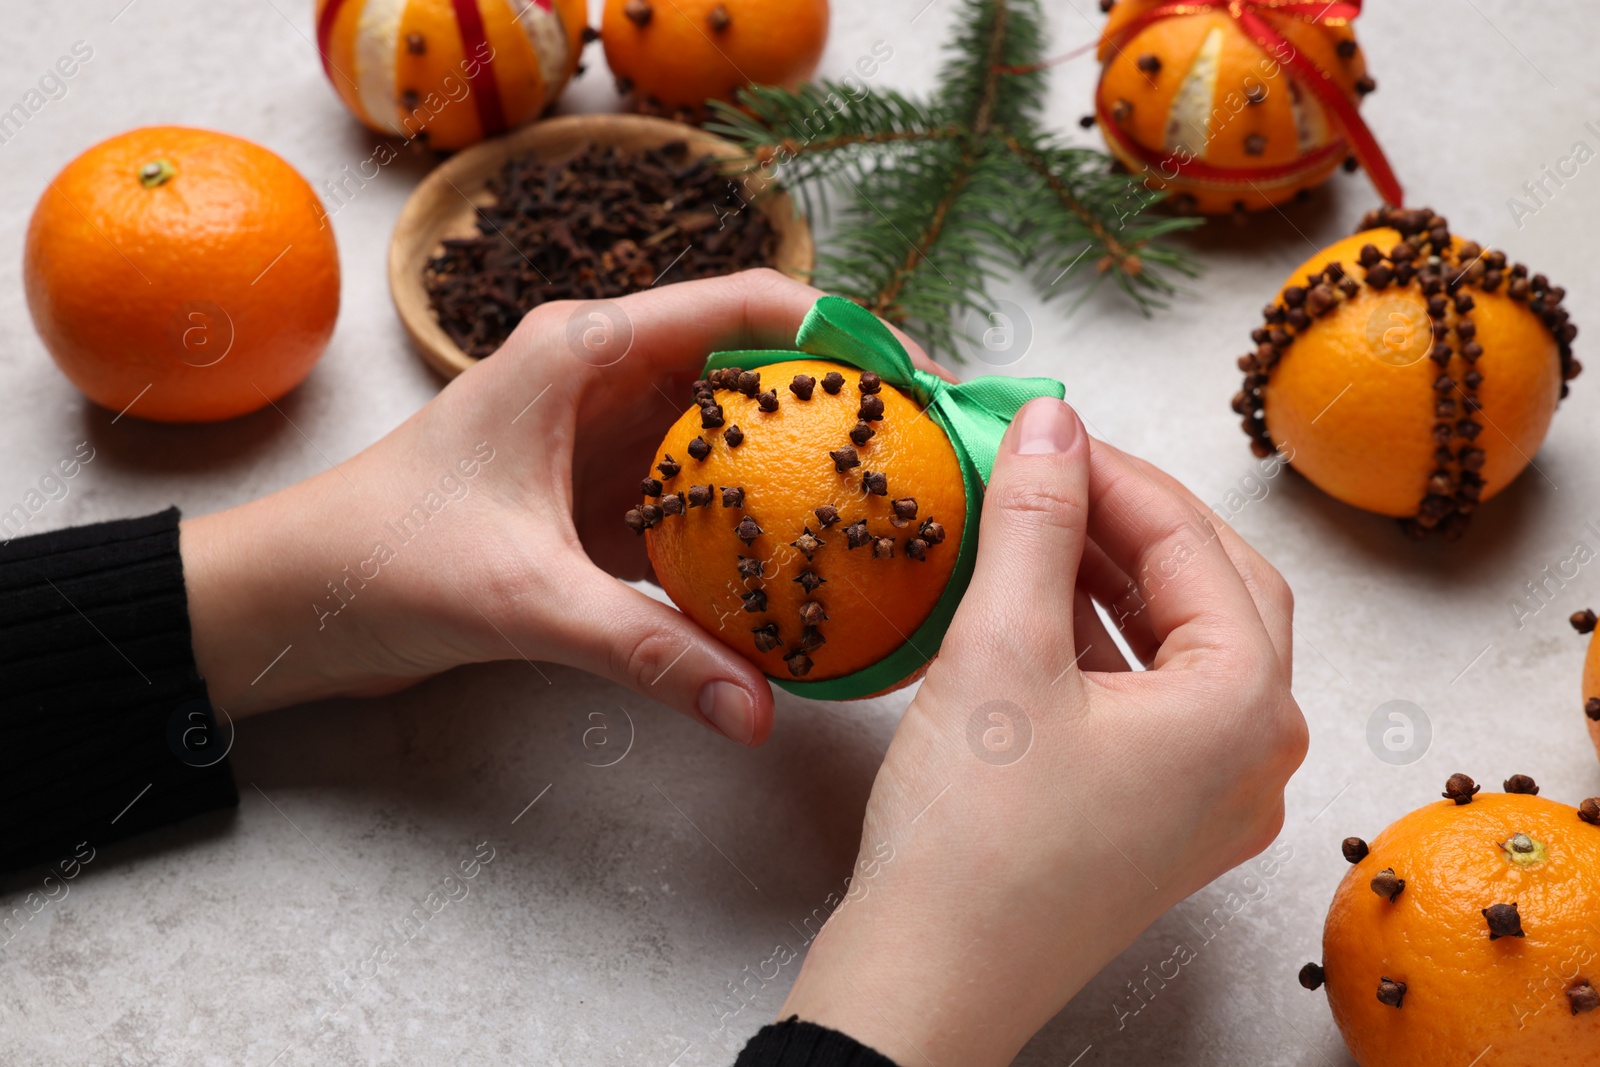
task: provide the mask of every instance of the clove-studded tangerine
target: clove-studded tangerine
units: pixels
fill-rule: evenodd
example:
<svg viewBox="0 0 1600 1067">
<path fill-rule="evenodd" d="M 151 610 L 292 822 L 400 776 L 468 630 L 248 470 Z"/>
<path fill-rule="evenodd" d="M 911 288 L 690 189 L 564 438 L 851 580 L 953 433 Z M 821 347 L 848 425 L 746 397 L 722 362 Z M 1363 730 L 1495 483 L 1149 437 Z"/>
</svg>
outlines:
<svg viewBox="0 0 1600 1067">
<path fill-rule="evenodd" d="M 1563 304 L 1566 291 L 1499 251 L 1451 235 L 1447 221 L 1427 209 L 1383 209 L 1367 214 L 1358 233 L 1319 252 L 1291 274 L 1252 334 L 1253 349 L 1238 360 L 1245 381 L 1232 403 L 1257 456 L 1280 455 L 1328 495 L 1365 510 L 1397 518 L 1410 536 L 1459 536 L 1478 507 L 1499 493 L 1526 467 L 1545 439 L 1556 407 L 1582 368 L 1571 352 L 1577 330 Z"/>
<path fill-rule="evenodd" d="M 949 582 L 958 558 L 966 512 L 965 488 L 955 450 L 938 421 L 924 416 L 916 400 L 886 380 L 834 361 L 803 357 L 752 371 L 723 368 L 696 383 L 693 401 L 659 446 L 651 467 L 683 454 L 692 440 L 706 441 L 710 452 L 695 458 L 685 478 L 669 463 L 663 492 L 687 494 L 653 525 L 636 505 L 625 520 L 642 533 L 656 574 L 668 595 L 690 617 L 777 679 L 819 682 L 851 675 L 888 657 L 927 619 Z M 713 408 L 731 431 L 706 432 L 701 412 Z M 856 434 L 864 407 L 874 417 L 868 434 Z M 719 486 L 722 507 L 699 506 L 710 500 Z"/>
<path fill-rule="evenodd" d="M 1306 989 L 1325 988 L 1335 1021 L 1360 1067 L 1412 1067 L 1495 1063 L 1501 1067 L 1550 1067 L 1596 1063 L 1600 1055 L 1600 1012 L 1590 1009 L 1600 977 L 1600 936 L 1593 917 L 1600 912 L 1600 827 L 1583 819 L 1581 811 L 1536 794 L 1528 776 L 1513 775 L 1504 794 L 1480 790 L 1464 775 L 1457 775 L 1444 796 L 1398 819 L 1369 843 L 1347 838 L 1342 851 L 1351 863 L 1335 895 L 1324 928 L 1322 959 L 1300 973 Z"/>
<path fill-rule="evenodd" d="M 1582 673 L 1581 693 L 1582 707 L 1589 734 L 1598 754 L 1600 754 L 1600 640 L 1590 636 Z M 1574 628 L 1580 635 L 1593 635 L 1596 631 L 1596 614 L 1591 610 L 1586 608 L 1573 614 L 1570 621 Z"/>
</svg>

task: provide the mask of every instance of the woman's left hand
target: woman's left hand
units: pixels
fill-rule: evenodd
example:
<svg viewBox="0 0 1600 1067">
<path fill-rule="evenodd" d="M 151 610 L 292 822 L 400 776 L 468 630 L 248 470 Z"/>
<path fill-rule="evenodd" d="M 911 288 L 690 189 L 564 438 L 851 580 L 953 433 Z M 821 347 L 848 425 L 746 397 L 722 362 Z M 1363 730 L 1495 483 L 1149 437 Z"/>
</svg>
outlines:
<svg viewBox="0 0 1600 1067">
<path fill-rule="evenodd" d="M 623 584 L 650 574 L 642 541 L 621 522 L 663 434 L 689 405 L 689 391 L 709 352 L 724 348 L 787 347 L 819 292 L 771 270 L 655 289 L 604 303 L 547 303 L 529 314 L 500 350 L 453 381 L 440 395 L 376 444 L 321 474 L 255 502 L 181 524 L 181 542 L 197 662 L 214 702 L 234 717 L 326 695 L 386 693 L 461 664 L 512 658 L 567 664 L 604 676 L 683 712 L 742 744 L 759 745 L 772 730 L 772 692 L 761 671 L 681 613 Z M 935 368 L 910 345 L 921 367 Z"/>
</svg>

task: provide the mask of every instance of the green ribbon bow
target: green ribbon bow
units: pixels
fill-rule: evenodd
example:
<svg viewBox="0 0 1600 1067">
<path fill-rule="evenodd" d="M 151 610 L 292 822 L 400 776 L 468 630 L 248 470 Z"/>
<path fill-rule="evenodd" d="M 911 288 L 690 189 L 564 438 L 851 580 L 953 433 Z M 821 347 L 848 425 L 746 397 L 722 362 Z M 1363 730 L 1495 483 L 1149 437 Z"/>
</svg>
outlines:
<svg viewBox="0 0 1600 1067">
<path fill-rule="evenodd" d="M 819 298 L 797 331 L 794 350 L 750 350 L 717 352 L 708 357 L 705 372 L 728 367 L 751 369 L 809 357 L 824 358 L 876 373 L 882 380 L 911 395 L 946 433 L 958 459 L 966 497 L 965 519 L 957 560 L 946 588 L 925 621 L 907 641 L 884 659 L 847 676 L 811 682 L 773 678 L 774 683 L 797 695 L 820 700 L 851 700 L 882 691 L 912 675 L 936 654 L 974 570 L 983 491 L 1005 431 L 1022 404 L 1041 396 L 1064 397 L 1064 384 L 1051 378 L 982 377 L 954 385 L 915 367 L 903 346 L 877 317 L 849 300 L 830 295 Z"/>
</svg>

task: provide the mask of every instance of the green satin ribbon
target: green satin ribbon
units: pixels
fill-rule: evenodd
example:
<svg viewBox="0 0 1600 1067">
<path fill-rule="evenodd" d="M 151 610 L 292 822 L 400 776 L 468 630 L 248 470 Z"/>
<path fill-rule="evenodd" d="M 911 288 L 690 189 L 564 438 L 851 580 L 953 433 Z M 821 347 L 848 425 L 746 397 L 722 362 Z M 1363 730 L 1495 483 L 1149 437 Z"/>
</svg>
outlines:
<svg viewBox="0 0 1600 1067">
<path fill-rule="evenodd" d="M 1049 378 L 981 377 L 955 385 L 915 367 L 903 346 L 877 317 L 849 300 L 825 295 L 810 310 L 797 332 L 794 350 L 751 350 L 715 352 L 707 360 L 705 372 L 728 367 L 751 369 L 811 357 L 824 358 L 871 372 L 910 395 L 947 434 L 958 460 L 966 497 L 965 519 L 957 559 L 945 590 L 926 619 L 909 639 L 887 657 L 852 674 L 826 680 L 808 681 L 773 678 L 774 683 L 799 696 L 821 700 L 852 700 L 885 690 L 916 672 L 937 652 L 972 575 L 976 557 L 982 498 L 1002 437 L 1019 408 L 1028 401 L 1041 396 L 1064 397 L 1063 383 Z"/>
</svg>

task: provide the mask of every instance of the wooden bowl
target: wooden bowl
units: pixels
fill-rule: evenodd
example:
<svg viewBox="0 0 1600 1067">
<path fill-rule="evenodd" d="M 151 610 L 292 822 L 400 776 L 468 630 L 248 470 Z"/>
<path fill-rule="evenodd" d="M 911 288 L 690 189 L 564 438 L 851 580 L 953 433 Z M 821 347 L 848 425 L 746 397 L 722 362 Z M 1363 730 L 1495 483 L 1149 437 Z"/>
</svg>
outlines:
<svg viewBox="0 0 1600 1067">
<path fill-rule="evenodd" d="M 441 253 L 443 238 L 477 236 L 476 207 L 493 201 L 486 186 L 509 159 L 534 152 L 545 162 L 559 162 L 596 143 L 634 150 L 684 140 L 695 157 L 738 158 L 744 154 L 738 146 L 691 126 L 652 117 L 616 114 L 561 116 L 526 126 L 507 135 L 463 150 L 437 167 L 416 188 L 401 211 L 392 234 L 388 264 L 390 290 L 403 325 L 427 361 L 445 377 L 454 377 L 478 361 L 461 350 L 439 325 L 424 288 L 423 273 L 427 261 Z M 766 215 L 779 238 L 774 267 L 801 280 L 809 280 L 814 263 L 814 245 L 808 224 L 786 192 L 774 191 L 753 202 L 753 207 Z"/>
</svg>

